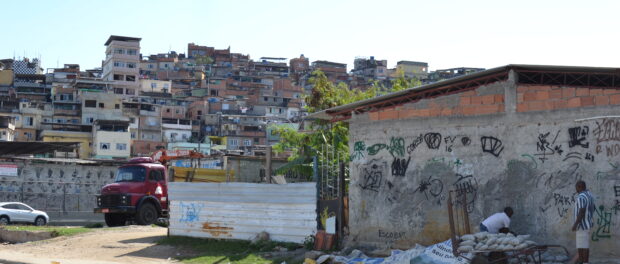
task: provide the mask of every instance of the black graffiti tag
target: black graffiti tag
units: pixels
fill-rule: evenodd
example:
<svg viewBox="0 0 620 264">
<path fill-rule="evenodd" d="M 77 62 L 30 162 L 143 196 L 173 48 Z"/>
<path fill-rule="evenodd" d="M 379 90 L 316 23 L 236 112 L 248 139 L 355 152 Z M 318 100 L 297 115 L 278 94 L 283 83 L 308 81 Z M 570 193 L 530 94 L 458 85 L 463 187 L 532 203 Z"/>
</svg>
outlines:
<svg viewBox="0 0 620 264">
<path fill-rule="evenodd" d="M 424 140 L 426 144 L 429 149 L 437 149 L 440 147 L 442 138 L 441 134 L 437 133 L 428 133 L 424 135 Z"/>
<path fill-rule="evenodd" d="M 462 137 L 461 140 L 461 144 L 462 142 L 463 146 L 467 146 L 471 144 L 471 139 L 468 137 Z"/>
<path fill-rule="evenodd" d="M 568 129 L 569 137 L 569 148 L 571 148 L 575 146 L 580 146 L 584 148 L 588 148 L 590 143 L 586 142 L 586 138 L 589 132 L 589 127 L 587 126 L 583 126 L 581 127 L 573 127 Z"/>
<path fill-rule="evenodd" d="M 395 158 L 393 162 L 391 167 L 392 169 L 392 174 L 393 176 L 397 176 L 404 177 L 406 173 L 409 164 L 411 160 L 411 156 L 407 159 L 403 159 Z"/>
<path fill-rule="evenodd" d="M 410 154 L 423 142 L 423 136 L 421 133 L 418 137 L 414 138 L 412 142 L 407 148 L 407 153 Z"/>
<path fill-rule="evenodd" d="M 372 160 L 362 168 L 362 172 L 363 182 L 359 185 L 362 189 L 371 191 L 378 192 L 380 188 L 382 183 L 384 167 L 385 167 L 384 162 L 383 163 L 378 160 Z"/>
<path fill-rule="evenodd" d="M 481 143 L 483 152 L 486 152 L 491 154 L 495 156 L 495 157 L 499 157 L 499 156 L 504 149 L 504 147 L 501 140 L 498 139 L 494 137 L 488 136 L 485 136 L 481 137 Z"/>
</svg>

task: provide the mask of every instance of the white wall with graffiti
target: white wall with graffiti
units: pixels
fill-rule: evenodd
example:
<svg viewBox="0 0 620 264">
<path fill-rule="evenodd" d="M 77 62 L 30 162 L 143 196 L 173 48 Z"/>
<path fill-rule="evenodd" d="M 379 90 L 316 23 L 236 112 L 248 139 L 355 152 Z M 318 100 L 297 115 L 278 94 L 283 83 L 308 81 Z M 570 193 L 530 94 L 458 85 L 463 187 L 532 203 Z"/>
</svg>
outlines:
<svg viewBox="0 0 620 264">
<path fill-rule="evenodd" d="M 96 206 L 95 195 L 99 194 L 101 187 L 114 181 L 117 170 L 116 166 L 88 165 L 45 163 L 31 163 L 19 161 L 2 163 L 3 168 L 12 168 L 11 172 L 7 169 L 0 173 L 0 202 L 13 202 L 17 201 L 27 203 L 36 209 L 48 212 L 91 212 Z"/>
<path fill-rule="evenodd" d="M 512 228 L 519 233 L 532 234 L 537 241 L 574 247 L 574 233 L 570 231 L 573 221 L 575 182 L 583 178 L 596 199 L 596 210 L 591 238 L 594 254 L 620 258 L 620 177 L 620 118 L 599 118 L 582 121 L 575 121 L 580 118 L 609 115 L 611 108 L 592 108 L 587 110 L 577 109 L 559 112 L 502 114 L 472 117 L 447 117 L 378 121 L 369 121 L 366 116 L 356 116 L 350 123 L 350 145 L 351 163 L 349 243 L 359 246 L 408 248 L 416 243 L 431 244 L 447 239 L 450 232 L 446 202 L 448 191 L 458 187 L 466 191 L 472 229 L 476 230 L 482 219 L 511 205 L 515 210 Z"/>
<path fill-rule="evenodd" d="M 169 198 L 171 203 L 170 222 L 169 230 L 171 235 L 225 239 L 233 239 L 250 240 L 263 231 L 268 232 L 271 240 L 302 243 L 306 237 L 315 234 L 317 225 L 316 200 L 316 183 L 268 184 L 242 183 L 197 183 L 171 182 L 169 186 Z"/>
</svg>

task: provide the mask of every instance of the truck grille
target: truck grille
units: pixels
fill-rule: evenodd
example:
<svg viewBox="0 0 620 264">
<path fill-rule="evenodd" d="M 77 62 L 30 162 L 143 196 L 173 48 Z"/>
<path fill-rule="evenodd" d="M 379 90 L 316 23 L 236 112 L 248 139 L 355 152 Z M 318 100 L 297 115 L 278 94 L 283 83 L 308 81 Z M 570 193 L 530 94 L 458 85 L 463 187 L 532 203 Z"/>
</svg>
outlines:
<svg viewBox="0 0 620 264">
<path fill-rule="evenodd" d="M 100 206 L 103 207 L 110 207 L 122 205 L 121 200 L 121 195 L 119 194 L 112 194 L 110 195 L 102 195 L 100 196 L 101 202 Z"/>
</svg>

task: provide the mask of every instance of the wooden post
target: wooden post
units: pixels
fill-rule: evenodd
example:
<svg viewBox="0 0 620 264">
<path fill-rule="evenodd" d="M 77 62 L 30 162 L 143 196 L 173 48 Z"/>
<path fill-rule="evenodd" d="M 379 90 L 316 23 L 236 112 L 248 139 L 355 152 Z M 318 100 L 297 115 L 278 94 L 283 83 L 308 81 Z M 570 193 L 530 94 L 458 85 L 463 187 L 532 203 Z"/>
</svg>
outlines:
<svg viewBox="0 0 620 264">
<path fill-rule="evenodd" d="M 266 159 L 265 174 L 267 183 L 272 183 L 271 174 L 272 176 L 272 146 L 268 145 L 266 151 Z"/>
<path fill-rule="evenodd" d="M 454 257 L 458 256 L 457 247 L 458 249 L 458 242 L 456 238 L 456 233 L 454 219 L 453 211 L 452 196 L 452 191 L 449 192 L 447 207 L 448 207 L 449 223 L 450 230 L 451 234 L 450 238 L 451 238 L 453 253 Z"/>
<path fill-rule="evenodd" d="M 338 248 L 340 248 L 343 240 L 344 232 L 343 228 L 344 226 L 344 208 L 345 176 L 345 162 L 340 162 L 338 184 L 339 188 L 338 193 L 338 209 L 339 207 L 337 218 L 337 230 Z"/>
</svg>

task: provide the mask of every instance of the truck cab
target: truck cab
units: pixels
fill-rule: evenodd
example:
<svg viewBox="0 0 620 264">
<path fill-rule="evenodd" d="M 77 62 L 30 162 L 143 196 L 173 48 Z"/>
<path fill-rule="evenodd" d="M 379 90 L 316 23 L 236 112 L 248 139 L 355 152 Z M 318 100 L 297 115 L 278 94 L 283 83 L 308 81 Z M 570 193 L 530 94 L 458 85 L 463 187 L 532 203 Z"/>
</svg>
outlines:
<svg viewBox="0 0 620 264">
<path fill-rule="evenodd" d="M 166 167 L 161 164 L 154 162 L 152 158 L 148 157 L 132 158 L 127 164 L 118 168 L 118 171 L 116 175 L 115 182 L 104 186 L 99 196 L 97 196 L 97 206 L 94 210 L 95 213 L 104 213 L 105 217 L 105 221 L 108 226 L 120 226 L 125 225 L 128 220 L 132 220 L 141 225 L 148 225 L 154 223 L 159 217 L 168 217 L 168 194 L 167 192 L 168 180 Z"/>
</svg>

